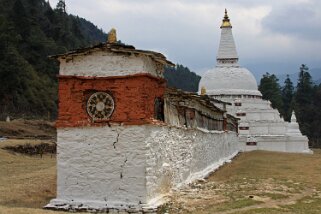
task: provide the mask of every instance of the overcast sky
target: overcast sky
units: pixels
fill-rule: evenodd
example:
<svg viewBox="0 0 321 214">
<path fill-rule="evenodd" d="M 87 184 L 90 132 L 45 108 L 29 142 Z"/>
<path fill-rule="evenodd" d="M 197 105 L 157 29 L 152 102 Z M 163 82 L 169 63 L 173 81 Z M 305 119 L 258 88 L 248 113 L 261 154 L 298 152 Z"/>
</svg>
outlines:
<svg viewBox="0 0 321 214">
<path fill-rule="evenodd" d="M 241 65 L 248 68 L 257 76 L 264 72 L 277 73 L 296 73 L 301 63 L 305 63 L 311 68 L 321 67 L 321 0 L 315 0 L 179 0 L 66 0 L 67 12 L 87 19 L 107 32 L 113 27 L 117 29 L 118 39 L 139 49 L 153 50 L 165 54 L 171 62 L 183 64 L 199 74 L 215 66 L 220 34 L 220 27 L 224 13 L 224 9 L 227 8 L 233 28 L 233 32 L 240 60 Z M 55 7 L 58 0 L 50 0 L 51 6 Z"/>
</svg>

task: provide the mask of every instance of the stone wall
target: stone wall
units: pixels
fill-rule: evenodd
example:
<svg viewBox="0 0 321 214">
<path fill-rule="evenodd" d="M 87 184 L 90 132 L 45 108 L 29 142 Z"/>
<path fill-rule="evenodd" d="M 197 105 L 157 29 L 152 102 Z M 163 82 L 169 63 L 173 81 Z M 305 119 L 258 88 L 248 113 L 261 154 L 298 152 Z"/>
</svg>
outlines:
<svg viewBox="0 0 321 214">
<path fill-rule="evenodd" d="M 196 129 L 188 129 L 165 126 L 162 127 L 152 126 L 148 129 L 150 130 L 150 135 L 146 141 L 147 151 L 147 166 L 146 170 L 147 176 L 147 195 L 148 201 L 152 201 L 156 198 L 164 194 L 168 194 L 171 188 L 177 188 L 194 180 L 200 178 L 204 178 L 208 173 L 212 172 L 226 161 L 230 159 L 239 152 L 237 136 L 235 132 L 228 132 L 208 131 Z"/>
<path fill-rule="evenodd" d="M 148 202 L 146 195 L 147 189 L 145 184 L 146 156 L 146 144 L 144 141 L 148 135 L 148 129 L 144 126 L 116 126 L 110 127 L 107 126 L 103 127 L 67 128 L 57 130 L 58 135 L 57 162 L 57 199 L 52 203 L 57 204 L 74 204 L 77 208 L 81 203 L 90 207 L 121 207 L 126 205 L 127 209 L 130 205 L 137 205 Z"/>
<path fill-rule="evenodd" d="M 100 210 L 113 208 L 126 210 L 131 209 L 140 210 L 144 207 L 156 208 L 158 204 L 157 199 L 168 193 L 171 189 L 205 176 L 238 153 L 238 140 L 235 132 L 220 132 L 155 125 L 147 125 L 117 126 L 113 125 L 109 127 L 63 128 L 58 129 L 58 151 L 57 158 L 58 184 L 57 199 L 52 200 L 46 208 L 62 208 L 66 210 L 74 209 L 79 210 L 87 208 L 93 208 Z"/>
</svg>

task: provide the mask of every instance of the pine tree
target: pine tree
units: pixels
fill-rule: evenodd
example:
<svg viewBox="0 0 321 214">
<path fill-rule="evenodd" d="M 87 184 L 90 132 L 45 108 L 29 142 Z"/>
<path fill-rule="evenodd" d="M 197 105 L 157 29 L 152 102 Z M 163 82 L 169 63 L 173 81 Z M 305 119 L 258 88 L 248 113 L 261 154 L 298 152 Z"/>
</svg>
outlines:
<svg viewBox="0 0 321 214">
<path fill-rule="evenodd" d="M 57 2 L 56 10 L 60 12 L 65 14 L 66 12 L 66 5 L 65 0 L 59 0 L 58 4 Z"/>
<path fill-rule="evenodd" d="M 312 100 L 314 92 L 314 88 L 311 76 L 308 71 L 309 71 L 309 68 L 304 64 L 302 64 L 300 68 L 299 76 L 295 98 L 295 110 L 298 121 L 300 125 L 300 128 L 303 134 L 307 135 L 309 137 L 311 133 L 311 124 L 314 119 L 314 109 Z"/>
<path fill-rule="evenodd" d="M 14 26 L 17 33 L 21 35 L 21 37 L 23 40 L 27 38 L 30 34 L 30 28 L 31 28 L 29 20 L 31 20 L 30 19 L 27 14 L 24 6 L 21 1 L 22 0 L 16 0 L 13 6 L 11 13 L 9 14 L 9 18 L 12 23 L 14 23 Z"/>
<path fill-rule="evenodd" d="M 260 81 L 259 90 L 262 94 L 262 97 L 263 99 L 271 101 L 272 107 L 278 110 L 282 116 L 284 115 L 283 110 L 283 102 L 281 92 L 281 88 L 278 82 L 278 81 L 277 77 L 274 74 L 270 75 L 269 73 L 265 73 Z"/>
<path fill-rule="evenodd" d="M 184 90 L 184 91 L 197 92 L 198 90 L 199 80 L 200 82 L 201 77 L 196 74 L 189 69 L 188 67 L 184 67 L 183 65 L 178 64 L 174 67 L 165 67 L 165 69 L 164 76 L 167 81 L 167 86 L 172 87 Z"/>
<path fill-rule="evenodd" d="M 291 117 L 293 109 L 293 104 L 294 88 L 293 84 L 290 78 L 289 79 L 289 75 L 287 75 L 287 77 L 282 88 L 282 92 L 283 108 L 283 112 L 284 120 L 289 122 L 291 119 Z"/>
<path fill-rule="evenodd" d="M 314 118 L 311 124 L 310 138 L 309 136 L 311 146 L 315 148 L 321 148 L 321 83 L 319 86 L 315 87 L 315 91 L 313 99 L 313 108 L 314 110 L 313 115 L 314 113 Z"/>
</svg>

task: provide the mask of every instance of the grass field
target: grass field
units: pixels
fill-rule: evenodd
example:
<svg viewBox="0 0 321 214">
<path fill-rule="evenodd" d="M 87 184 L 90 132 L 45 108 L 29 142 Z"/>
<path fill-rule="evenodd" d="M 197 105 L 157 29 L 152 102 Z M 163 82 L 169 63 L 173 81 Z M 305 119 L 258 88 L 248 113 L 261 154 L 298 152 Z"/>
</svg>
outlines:
<svg viewBox="0 0 321 214">
<path fill-rule="evenodd" d="M 246 214 L 259 213 L 288 213 L 321 214 L 321 150 L 314 150 L 314 155 L 276 153 L 259 151 L 240 154 L 232 163 L 225 165 L 203 182 L 194 183 L 182 191 L 177 192 L 171 197 L 171 201 L 164 209 L 172 213 L 186 213 L 201 214 L 224 213 Z"/>
<path fill-rule="evenodd" d="M 306 213 L 317 214 L 321 213 L 321 150 L 315 150 L 315 154 L 311 155 L 276 153 L 259 151 L 241 154 L 231 163 L 225 165 L 207 179 L 190 185 L 180 191 L 174 192 L 169 199 L 169 203 L 164 206 L 162 211 L 172 213 L 189 213 L 193 214 L 232 213 L 250 214 L 255 213 Z M 1 148 L 7 145 L 15 145 L 28 143 L 35 144 L 42 141 L 10 140 L 0 143 L 0 214 L 31 214 L 62 213 L 40 209 L 56 195 L 56 159 L 49 155 L 33 157 L 11 153 Z"/>
</svg>

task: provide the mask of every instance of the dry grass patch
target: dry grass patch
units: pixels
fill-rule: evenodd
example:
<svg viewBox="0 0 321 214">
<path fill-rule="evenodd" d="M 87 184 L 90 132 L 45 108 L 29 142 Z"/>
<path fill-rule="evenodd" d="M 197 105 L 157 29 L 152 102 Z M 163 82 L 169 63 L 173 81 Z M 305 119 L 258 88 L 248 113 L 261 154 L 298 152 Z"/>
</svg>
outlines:
<svg viewBox="0 0 321 214">
<path fill-rule="evenodd" d="M 10 145 L 10 146 L 28 143 L 35 145 L 44 141 L 30 140 L 9 140 L 4 142 L 0 142 L 0 196 L 0 213 L 11 213 L 7 210 L 11 207 L 17 207 L 40 208 L 46 204 L 50 199 L 55 197 L 56 193 L 56 158 L 49 155 L 45 155 L 41 158 L 38 156 L 28 156 L 6 151 L 1 148 Z M 19 213 L 16 209 L 14 212 Z"/>
<path fill-rule="evenodd" d="M 16 119 L 18 120 L 13 120 L 10 122 L 0 121 L 0 136 L 5 136 L 17 138 L 27 138 L 25 137 L 37 138 L 37 137 L 49 139 L 55 139 L 56 137 L 56 130 L 54 124 L 54 122 L 45 121 L 41 120 L 32 120 Z"/>
</svg>

